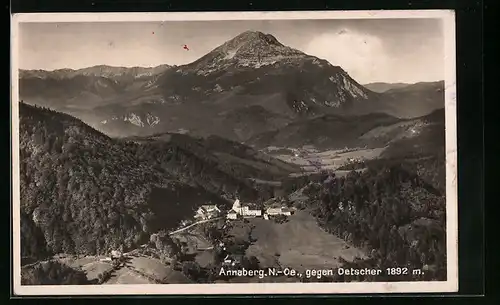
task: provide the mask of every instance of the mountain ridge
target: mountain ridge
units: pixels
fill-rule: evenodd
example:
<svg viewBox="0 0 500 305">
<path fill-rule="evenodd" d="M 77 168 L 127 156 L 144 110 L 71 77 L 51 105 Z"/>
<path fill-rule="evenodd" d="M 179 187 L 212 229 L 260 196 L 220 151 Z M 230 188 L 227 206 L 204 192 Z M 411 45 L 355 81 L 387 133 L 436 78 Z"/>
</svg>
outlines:
<svg viewBox="0 0 500 305">
<path fill-rule="evenodd" d="M 440 103 L 444 103 L 444 95 L 430 85 L 413 87 L 415 91 L 392 91 L 381 93 L 374 92 L 361 85 L 339 66 L 332 65 L 327 61 L 284 45 L 273 35 L 255 31 L 246 31 L 227 41 L 193 62 L 178 66 L 165 66 L 156 73 L 138 79 L 128 76 L 110 76 L 105 70 L 122 68 L 99 66 L 81 69 L 80 74 L 70 79 L 64 78 L 55 80 L 20 76 L 20 98 L 31 104 L 36 104 L 65 112 L 80 118 L 93 127 L 112 136 L 146 136 L 160 132 L 184 132 L 196 136 L 219 135 L 234 141 L 244 142 L 256 135 L 280 128 L 295 121 L 329 114 L 348 115 L 361 115 L 379 111 L 400 118 L 417 117 L 440 107 Z M 22 75 L 30 75 L 27 71 Z"/>
<path fill-rule="evenodd" d="M 164 64 L 162 64 L 157 66 L 151 67 L 136 66 L 132 67 L 101 65 L 97 65 L 76 69 L 64 68 L 51 70 L 35 69 L 19 69 L 19 74 L 20 78 L 34 77 L 43 78 L 53 77 L 54 78 L 70 78 L 78 75 L 95 76 L 110 77 L 119 76 L 125 74 L 135 74 L 139 77 L 144 76 L 150 76 L 147 73 L 154 74 L 160 73 L 169 68 L 175 67 L 175 66 Z M 145 75 L 141 75 L 141 73 L 146 73 Z"/>
<path fill-rule="evenodd" d="M 398 118 L 385 113 L 374 113 L 352 116 L 329 114 L 313 118 L 290 123 L 280 128 L 263 133 L 251 138 L 245 143 L 260 148 L 271 146 L 299 148 L 308 145 L 321 149 L 341 149 L 345 147 L 384 147 L 399 139 L 407 137 L 411 138 L 417 135 L 428 126 L 439 125 L 438 131 L 444 128 L 444 107 L 421 117 L 413 118 Z M 438 138 L 436 143 L 431 137 L 421 144 L 425 144 L 430 141 L 439 146 L 444 144 L 444 139 Z"/>
<path fill-rule="evenodd" d="M 382 93 L 387 91 L 388 90 L 396 88 L 401 88 L 409 85 L 412 83 L 408 83 L 396 82 L 395 83 L 389 82 L 373 82 L 369 83 L 363 84 L 364 87 L 370 90 L 378 93 Z"/>
</svg>

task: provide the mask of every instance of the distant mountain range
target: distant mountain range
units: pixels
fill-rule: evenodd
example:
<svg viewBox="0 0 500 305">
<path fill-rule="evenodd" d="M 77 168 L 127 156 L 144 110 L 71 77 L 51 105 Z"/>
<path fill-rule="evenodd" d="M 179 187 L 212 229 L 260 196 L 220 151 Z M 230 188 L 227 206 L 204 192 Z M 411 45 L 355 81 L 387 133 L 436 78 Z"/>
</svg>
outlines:
<svg viewBox="0 0 500 305">
<path fill-rule="evenodd" d="M 382 94 L 381 105 L 383 112 L 402 118 L 411 118 L 423 116 L 432 112 L 438 109 L 444 108 L 444 95 L 445 91 L 444 86 L 444 81 L 439 81 L 435 82 L 421 82 L 398 88 L 394 88 L 386 91 Z"/>
<path fill-rule="evenodd" d="M 20 71 L 20 98 L 28 103 L 44 106 L 76 116 L 95 128 L 111 136 L 144 136 L 164 132 L 187 133 L 196 136 L 216 135 L 236 141 L 247 141 L 261 134 L 282 128 L 290 124 L 329 115 L 344 115 L 355 116 L 373 113 L 383 113 L 402 118 L 419 117 L 444 106 L 444 88 L 442 82 L 410 85 L 378 93 L 361 85 L 353 79 L 340 67 L 332 65 L 326 61 L 281 44 L 274 36 L 254 31 L 247 31 L 226 42 L 199 59 L 189 64 L 178 66 L 165 65 L 154 68 L 119 68 L 100 66 L 77 70 L 35 71 Z"/>
<path fill-rule="evenodd" d="M 391 83 L 379 82 L 376 82 L 372 83 L 364 84 L 363 86 L 368 89 L 374 92 L 381 93 L 385 92 L 392 89 L 397 89 L 405 87 L 411 84 L 409 83 Z"/>
<path fill-rule="evenodd" d="M 162 65 L 154 67 L 116 67 L 104 65 L 100 65 L 91 67 L 79 69 L 59 69 L 51 71 L 41 70 L 20 70 L 19 74 L 20 78 L 38 78 L 42 79 L 53 78 L 59 79 L 72 78 L 76 76 L 89 76 L 109 78 L 117 78 L 118 80 L 133 79 L 140 79 L 150 77 L 161 73 L 173 66 L 166 65 Z"/>
<path fill-rule="evenodd" d="M 322 149 L 339 149 L 356 147 L 360 148 L 369 147 L 384 147 L 409 143 L 404 151 L 408 156 L 413 154 L 417 150 L 415 145 L 424 146 L 428 149 L 438 150 L 444 147 L 444 140 L 445 119 L 444 107 L 419 118 L 402 119 L 391 116 L 387 114 L 377 113 L 355 116 L 326 115 L 310 119 L 294 122 L 275 130 L 259 134 L 251 138 L 246 143 L 261 149 L 271 146 L 300 148 L 307 145 Z M 397 157 L 404 156 L 401 150 Z"/>
</svg>

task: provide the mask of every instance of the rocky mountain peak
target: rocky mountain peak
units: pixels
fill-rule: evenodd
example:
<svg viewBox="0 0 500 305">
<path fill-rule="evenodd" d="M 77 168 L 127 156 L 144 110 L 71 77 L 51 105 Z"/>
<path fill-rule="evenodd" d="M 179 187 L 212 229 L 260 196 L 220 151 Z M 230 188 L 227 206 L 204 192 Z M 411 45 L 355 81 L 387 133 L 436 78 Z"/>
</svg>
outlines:
<svg viewBox="0 0 500 305">
<path fill-rule="evenodd" d="M 203 57 L 179 70 L 194 70 L 203 76 L 216 71 L 224 70 L 230 66 L 237 67 L 246 67 L 259 68 L 265 66 L 272 65 L 279 62 L 294 60 L 303 58 L 308 56 L 300 51 L 284 45 L 279 42 L 277 38 L 270 34 L 266 34 L 258 31 L 245 31 L 224 43 L 213 50 Z"/>
<path fill-rule="evenodd" d="M 255 43 L 262 43 L 270 45 L 284 46 L 271 34 L 267 34 L 257 31 L 245 31 L 234 38 L 227 42 L 229 44 L 234 43 L 238 44 L 245 43 L 250 43 L 248 44 Z"/>
<path fill-rule="evenodd" d="M 294 56 L 301 56 L 305 54 L 297 50 L 283 45 L 273 35 L 255 31 L 246 31 L 223 44 L 216 50 L 224 55 L 224 59 L 243 59 L 256 58 L 257 60 L 262 59 L 268 59 L 273 58 L 277 60 L 283 57 Z"/>
</svg>

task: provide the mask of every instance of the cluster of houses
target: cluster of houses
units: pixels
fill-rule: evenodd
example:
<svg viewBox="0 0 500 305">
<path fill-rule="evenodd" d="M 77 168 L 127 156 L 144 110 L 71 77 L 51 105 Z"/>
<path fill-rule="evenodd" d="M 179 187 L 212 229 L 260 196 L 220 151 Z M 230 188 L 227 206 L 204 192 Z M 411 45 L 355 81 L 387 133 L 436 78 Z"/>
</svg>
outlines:
<svg viewBox="0 0 500 305">
<path fill-rule="evenodd" d="M 355 163 L 362 162 L 365 160 L 362 158 L 356 158 L 351 157 L 347 158 L 347 163 Z"/>
<path fill-rule="evenodd" d="M 269 219 L 269 216 L 273 216 L 282 215 L 289 216 L 293 214 L 294 210 L 290 208 L 286 207 L 270 207 L 266 209 L 262 209 L 257 207 L 253 204 L 243 204 L 237 199 L 236 199 L 231 209 L 227 212 L 226 217 L 228 219 L 234 219 L 252 217 L 264 217 L 265 219 Z M 205 220 L 210 219 L 221 216 L 222 212 L 216 205 L 203 205 L 196 210 L 195 218 L 201 220 Z"/>
</svg>

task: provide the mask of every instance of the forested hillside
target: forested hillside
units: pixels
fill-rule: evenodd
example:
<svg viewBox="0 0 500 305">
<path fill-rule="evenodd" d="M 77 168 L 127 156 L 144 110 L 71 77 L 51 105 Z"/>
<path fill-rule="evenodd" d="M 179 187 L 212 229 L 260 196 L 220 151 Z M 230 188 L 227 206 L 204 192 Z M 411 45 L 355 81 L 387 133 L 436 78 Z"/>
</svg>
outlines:
<svg viewBox="0 0 500 305">
<path fill-rule="evenodd" d="M 126 140 L 149 145 L 142 146 L 147 150 L 151 150 L 152 147 L 164 149 L 173 148 L 188 154 L 193 158 L 199 159 L 206 163 L 210 163 L 219 170 L 232 177 L 237 177 L 242 179 L 249 178 L 255 178 L 267 180 L 281 179 L 288 176 L 291 172 L 300 172 L 300 167 L 275 159 L 264 154 L 245 145 L 216 136 L 211 136 L 204 138 L 198 138 L 186 135 L 173 133 L 160 133 L 146 137 L 135 137 L 125 138 Z"/>
<path fill-rule="evenodd" d="M 418 128 L 416 134 L 402 137 L 395 134 L 379 158 L 349 164 L 338 169 L 344 170 L 359 169 L 367 167 L 374 167 L 400 165 L 407 171 L 418 174 L 418 176 L 444 193 L 446 188 L 446 167 L 445 144 L 445 113 L 444 109 L 439 109 L 425 116 L 417 119 L 423 125 Z"/>
<path fill-rule="evenodd" d="M 400 166 L 377 166 L 373 165 L 361 174 L 354 171 L 342 178 L 329 177 L 323 184 L 311 184 L 306 191 L 312 198 L 310 203 L 320 223 L 326 230 L 339 236 L 359 247 L 367 250 L 370 255 L 370 259 L 347 264 L 346 266 L 387 268 L 394 267 L 407 267 L 411 270 L 416 268 L 425 270 L 425 276 L 415 277 L 419 279 L 430 279 L 446 280 L 445 197 L 440 191 Z M 388 276 L 385 280 L 399 280 L 410 279 L 412 274 L 402 276 Z M 371 280 L 368 278 L 354 278 L 350 277 L 341 280 Z"/>
<path fill-rule="evenodd" d="M 58 252 L 96 254 L 122 245 L 128 249 L 148 240 L 150 234 L 160 229 L 176 226 L 178 222 L 191 213 L 197 206 L 209 202 L 227 204 L 223 197 L 233 197 L 237 193 L 243 198 L 254 198 L 259 194 L 245 179 L 232 176 L 219 169 L 216 163 L 198 157 L 186 149 L 164 142 L 154 142 L 143 144 L 109 138 L 71 116 L 21 103 L 20 108 L 20 170 L 22 230 L 21 235 L 23 256 L 41 256 Z"/>
</svg>

